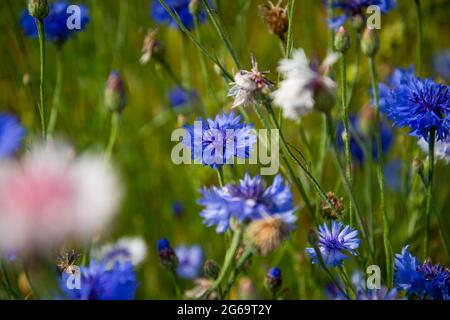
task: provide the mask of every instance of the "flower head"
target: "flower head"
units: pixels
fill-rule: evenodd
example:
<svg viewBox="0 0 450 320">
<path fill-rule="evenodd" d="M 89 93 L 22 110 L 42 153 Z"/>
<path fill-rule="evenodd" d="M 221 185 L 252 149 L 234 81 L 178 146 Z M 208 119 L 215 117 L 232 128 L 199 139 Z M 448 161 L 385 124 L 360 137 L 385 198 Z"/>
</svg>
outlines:
<svg viewBox="0 0 450 320">
<path fill-rule="evenodd" d="M 60 283 L 61 290 L 67 295 L 68 299 L 75 300 L 130 300 L 134 299 L 135 293 L 138 286 L 135 272 L 133 266 L 130 262 L 121 263 L 117 261 L 109 268 L 106 263 L 102 261 L 98 263 L 93 259 L 88 267 L 81 267 L 80 272 L 81 282 L 79 288 L 69 288 L 68 284 L 70 281 L 68 273 L 63 274 Z"/>
<path fill-rule="evenodd" d="M 264 256 L 278 248 L 287 236 L 289 232 L 292 227 L 281 218 L 279 217 L 267 217 L 262 219 L 252 222 L 249 226 L 246 233 L 246 240 L 247 244 L 253 247 L 259 253 Z"/>
<path fill-rule="evenodd" d="M 179 16 L 180 20 L 186 28 L 190 30 L 194 28 L 194 18 L 191 12 L 189 7 L 191 0 L 165 0 L 165 2 L 170 9 Z M 151 16 L 156 23 L 161 24 L 166 24 L 173 28 L 179 28 L 176 22 L 166 10 L 162 5 L 159 0 L 153 0 L 151 7 Z M 199 15 L 200 21 L 203 22 L 207 19 L 204 10 L 200 10 Z"/>
<path fill-rule="evenodd" d="M 234 76 L 234 80 L 233 86 L 230 90 L 228 94 L 229 97 L 234 97 L 234 102 L 232 107 L 234 108 L 242 105 L 246 106 L 252 103 L 257 93 L 266 91 L 271 86 L 271 82 L 264 76 L 269 72 L 262 72 L 258 70 L 258 65 L 253 55 L 252 58 L 252 71 L 241 70 Z"/>
<path fill-rule="evenodd" d="M 105 104 L 107 108 L 111 111 L 116 112 L 121 112 L 125 109 L 127 102 L 128 97 L 127 96 L 127 91 L 125 82 L 121 74 L 117 71 L 112 71 L 107 81 L 105 91 Z"/>
<path fill-rule="evenodd" d="M 194 279 L 198 277 L 202 269 L 203 263 L 203 251 L 201 247 L 197 245 L 188 247 L 188 246 L 181 245 L 174 248 L 179 261 L 177 272 L 178 276 L 185 279 Z"/>
<path fill-rule="evenodd" d="M 199 120 L 192 126 L 184 126 L 187 134 L 183 139 L 184 146 L 191 149 L 191 158 L 199 163 L 215 168 L 221 167 L 225 164 L 233 164 L 234 157 L 245 159 L 250 157 L 250 153 L 256 143 L 256 136 L 253 130 L 253 126 L 241 121 L 241 116 L 235 116 L 232 111 L 228 116 L 225 112 L 221 115 L 217 115 L 215 119 L 208 119 L 205 121 Z"/>
<path fill-rule="evenodd" d="M 299 117 L 308 113 L 315 108 L 321 111 L 327 111 L 333 106 L 336 96 L 337 84 L 331 79 L 324 75 L 330 66 L 336 62 L 337 58 L 336 53 L 327 57 L 320 68 L 311 65 L 307 58 L 303 49 L 293 51 L 292 58 L 281 60 L 278 70 L 283 74 L 284 80 L 281 81 L 279 89 L 272 93 L 274 103 L 283 109 L 283 115 L 288 118 L 296 120 Z"/>
<path fill-rule="evenodd" d="M 102 156 L 92 154 L 76 157 L 72 149 L 65 146 L 52 144 L 35 148 L 20 161 L 16 162 L 3 162 L 0 167 L 0 249 L 14 250 L 38 248 L 47 250 L 67 238 L 85 239 L 102 230 L 116 213 L 119 205 L 122 192 L 115 172 Z"/>
<path fill-rule="evenodd" d="M 283 184 L 283 180 L 280 176 L 276 176 L 271 186 L 267 187 L 263 179 L 259 175 L 252 178 L 247 173 L 244 179 L 237 184 L 229 184 L 222 188 L 201 189 L 202 198 L 198 200 L 198 204 L 206 206 L 200 214 L 204 219 L 204 223 L 208 226 L 216 225 L 216 232 L 221 233 L 225 232 L 230 227 L 231 219 L 239 223 L 258 220 L 271 217 L 277 217 L 281 219 L 291 228 L 296 220 L 294 213 L 293 201 L 291 190 L 288 184 Z"/>
<path fill-rule="evenodd" d="M 8 157 L 14 154 L 18 150 L 25 135 L 25 129 L 21 126 L 16 117 L 6 113 L 1 112 L 0 115 L 0 159 Z"/>
<path fill-rule="evenodd" d="M 175 252 L 171 246 L 169 241 L 167 238 L 163 238 L 157 241 L 157 248 L 160 259 L 161 264 L 166 268 L 173 271 L 177 268 L 179 262 L 177 256 Z"/>
<path fill-rule="evenodd" d="M 123 263 L 128 261 L 132 263 L 133 266 L 138 266 L 145 260 L 147 252 L 147 247 L 145 242 L 142 238 L 138 237 L 122 237 L 114 243 L 105 245 L 92 250 L 91 255 L 93 257 L 98 261 L 106 261 L 111 263 L 115 263 L 117 261 Z"/>
<path fill-rule="evenodd" d="M 379 102 L 380 110 L 385 110 L 387 104 L 387 100 L 391 92 L 391 90 L 408 82 L 408 81 L 414 77 L 414 69 L 412 65 L 407 69 L 397 68 L 387 80 L 385 83 L 379 83 Z M 373 94 L 373 90 L 371 89 L 372 102 L 372 106 L 375 106 L 374 98 Z"/>
<path fill-rule="evenodd" d="M 437 141 L 445 140 L 450 132 L 450 90 L 449 86 L 442 84 L 436 84 L 433 80 L 429 79 L 424 80 L 416 77 L 406 77 L 400 85 L 393 88 L 387 97 L 385 107 L 380 110 L 397 126 L 409 128 L 412 136 L 422 137 L 428 141 L 431 130 L 435 130 Z"/>
<path fill-rule="evenodd" d="M 44 19 L 45 35 L 47 40 L 61 45 L 70 37 L 78 31 L 81 31 L 85 29 L 90 19 L 89 15 L 89 11 L 87 7 L 83 5 L 77 5 L 80 9 L 80 25 L 72 29 L 69 29 L 68 24 L 68 20 L 72 14 L 67 12 L 69 7 L 71 4 L 67 1 L 61 0 L 49 5 L 49 15 Z M 38 37 L 38 32 L 35 20 L 30 14 L 28 10 L 21 15 L 20 22 L 25 35 L 34 38 Z"/>
<path fill-rule="evenodd" d="M 333 0 L 332 5 L 335 9 L 339 9 L 342 11 L 342 15 L 331 19 L 327 22 L 329 27 L 336 30 L 345 23 L 347 19 L 352 18 L 363 18 L 368 7 L 375 5 L 379 7 L 382 13 L 387 13 L 396 7 L 396 0 Z"/>
<path fill-rule="evenodd" d="M 333 266 L 334 267 L 343 265 L 343 260 L 348 258 L 353 255 L 358 255 L 355 251 L 359 246 L 360 241 L 357 237 L 358 231 L 348 226 L 346 226 L 334 220 L 331 223 L 331 229 L 329 228 L 327 223 L 325 223 L 321 226 L 319 226 L 319 236 L 318 247 L 322 257 L 323 261 L 327 267 Z M 314 248 L 307 248 L 306 251 L 308 257 L 312 259 L 312 263 L 318 263 L 318 258 Z"/>
<path fill-rule="evenodd" d="M 396 254 L 395 263 L 395 268 L 394 281 L 397 288 L 406 292 L 409 297 L 415 297 L 439 300 L 448 299 L 450 290 L 450 269 L 437 264 L 432 264 L 431 261 L 425 261 L 425 263 L 421 265 L 417 259 L 408 252 L 409 246 L 405 246 L 402 250 L 402 254 Z"/>
<path fill-rule="evenodd" d="M 275 5 L 270 1 L 266 4 L 259 6 L 260 11 L 262 16 L 269 28 L 270 32 L 276 35 L 284 41 L 286 32 L 288 31 L 289 23 L 287 8 L 281 7 L 282 0 L 279 0 L 277 4 Z"/>
<path fill-rule="evenodd" d="M 198 95 L 196 91 L 184 89 L 178 86 L 170 90 L 169 95 L 168 93 L 168 98 L 170 105 L 174 108 L 181 108 L 185 107 L 194 102 L 198 99 Z"/>
<path fill-rule="evenodd" d="M 274 293 L 278 292 L 281 289 L 283 281 L 282 280 L 282 273 L 280 268 L 276 267 L 270 269 L 266 276 L 265 283 L 266 288 L 270 291 Z"/>
<path fill-rule="evenodd" d="M 156 35 L 158 31 L 158 29 L 153 29 L 155 30 L 148 30 L 148 31 L 144 39 L 143 46 L 141 53 L 140 63 L 143 65 L 147 64 L 151 59 L 154 55 L 155 56 L 161 55 L 164 50 L 164 48 L 162 44 L 156 39 Z"/>
</svg>

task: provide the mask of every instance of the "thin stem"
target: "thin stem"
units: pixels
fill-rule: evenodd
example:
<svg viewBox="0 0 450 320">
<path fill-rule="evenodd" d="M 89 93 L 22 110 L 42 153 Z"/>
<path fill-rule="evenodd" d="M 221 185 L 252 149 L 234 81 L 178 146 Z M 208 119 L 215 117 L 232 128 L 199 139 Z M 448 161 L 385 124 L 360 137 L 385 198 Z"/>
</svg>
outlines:
<svg viewBox="0 0 450 320">
<path fill-rule="evenodd" d="M 286 43 L 286 50 L 285 54 L 287 58 L 289 58 L 291 54 L 293 47 L 293 27 L 294 25 L 293 20 L 295 8 L 295 1 L 297 0 L 289 0 L 288 7 L 288 16 L 289 22 L 287 38 Z"/>
<path fill-rule="evenodd" d="M 201 295 L 198 299 L 210 296 L 208 295 L 213 292 L 220 286 L 231 267 L 242 238 L 243 230 L 239 227 L 235 232 L 230 246 L 225 256 L 224 262 L 220 271 L 219 275 L 211 287 Z"/>
<path fill-rule="evenodd" d="M 428 257 L 429 241 L 430 217 L 432 204 L 433 181 L 434 169 L 434 154 L 436 135 L 436 128 L 431 128 L 429 136 L 429 150 L 428 161 L 429 159 L 428 170 L 427 190 L 426 199 L 425 224 L 424 236 L 423 251 L 424 255 L 423 258 L 425 259 Z"/>
<path fill-rule="evenodd" d="M 224 181 L 223 166 L 219 166 L 216 171 L 217 171 L 219 185 L 220 187 L 224 187 Z"/>
<path fill-rule="evenodd" d="M 417 52 L 417 71 L 419 76 L 421 75 L 422 67 L 423 42 L 423 22 L 421 8 L 421 4 L 420 0 L 415 0 L 415 4 L 417 15 L 417 31 L 418 35 Z"/>
<path fill-rule="evenodd" d="M 388 284 L 388 287 L 392 287 L 393 281 L 392 249 L 389 237 L 390 233 L 385 200 L 385 180 L 383 170 L 383 160 L 381 136 L 381 121 L 379 97 L 379 90 L 374 57 L 369 58 L 370 71 L 376 110 L 376 121 L 378 129 L 376 138 L 377 142 L 377 159 L 376 164 L 377 174 L 377 178 L 380 190 L 380 209 L 382 214 L 383 226 L 383 238 L 386 260 L 386 268 Z"/>
<path fill-rule="evenodd" d="M 347 100 L 347 81 L 346 58 L 345 54 L 342 54 L 340 59 L 341 63 L 341 92 L 342 114 L 344 126 L 345 137 L 344 141 L 345 147 L 346 173 L 347 178 L 351 188 L 352 186 L 352 165 L 350 147 L 350 139 L 349 120 L 349 116 Z M 354 222 L 354 216 L 353 212 L 352 203 L 349 199 L 348 206 L 348 214 L 349 218 L 350 226 L 353 226 Z"/>
<path fill-rule="evenodd" d="M 181 288 L 180 290 L 179 280 L 175 269 L 172 269 L 171 272 L 173 278 L 174 286 L 176 291 L 176 295 L 177 299 L 182 299 Z"/>
<path fill-rule="evenodd" d="M 238 70 L 240 70 L 241 69 L 239 61 L 230 41 L 228 36 L 225 31 L 223 27 L 220 23 L 216 18 L 210 7 L 210 6 L 207 0 L 202 0 L 202 2 L 215 28 L 228 50 Z"/>
<path fill-rule="evenodd" d="M 50 114 L 49 122 L 48 127 L 48 134 L 50 137 L 53 135 L 56 125 L 59 111 L 61 107 L 61 97 L 63 81 L 63 56 L 62 47 L 59 45 L 57 45 L 56 50 L 56 80 L 54 93 L 52 103 L 53 101 L 53 105 Z"/>
<path fill-rule="evenodd" d="M 250 250 L 246 250 L 242 256 L 239 259 L 237 263 L 235 268 L 232 271 L 229 277 L 226 285 L 221 296 L 222 299 L 226 299 L 231 289 L 240 273 L 246 264 L 251 258 L 253 256 L 253 252 Z"/>
<path fill-rule="evenodd" d="M 334 36 L 335 34 L 333 29 L 329 28 L 328 29 L 328 39 L 327 48 L 328 54 L 332 53 L 333 51 Z M 328 19 L 332 19 L 333 17 L 334 11 L 333 4 L 333 0 L 327 0 L 327 13 Z"/>
<path fill-rule="evenodd" d="M 105 152 L 105 158 L 106 160 L 110 160 L 112 155 L 113 150 L 116 142 L 120 123 L 120 114 L 117 112 L 113 112 L 111 116 L 111 126 L 109 140 L 107 148 Z"/>
<path fill-rule="evenodd" d="M 38 105 L 40 115 L 42 134 L 43 139 L 46 140 L 47 136 L 46 114 L 45 101 L 45 94 L 44 90 L 45 84 L 45 35 L 44 24 L 43 19 L 37 19 L 37 26 L 39 39 L 40 53 L 40 101 Z"/>
</svg>

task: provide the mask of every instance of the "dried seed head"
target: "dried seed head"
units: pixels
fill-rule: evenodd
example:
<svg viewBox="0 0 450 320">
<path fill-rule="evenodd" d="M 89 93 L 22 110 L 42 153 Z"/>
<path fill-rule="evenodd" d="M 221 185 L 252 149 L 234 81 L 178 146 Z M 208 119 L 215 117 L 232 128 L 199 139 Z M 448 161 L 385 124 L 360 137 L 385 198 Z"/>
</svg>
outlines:
<svg viewBox="0 0 450 320">
<path fill-rule="evenodd" d="M 327 202 L 323 202 L 322 205 L 322 214 L 325 218 L 333 220 L 337 219 L 339 215 L 343 212 L 344 208 L 344 200 L 341 196 L 341 198 L 336 197 L 334 193 L 333 192 L 329 192 L 328 191 L 327 196 L 329 200 L 333 205 L 333 207 Z"/>
<path fill-rule="evenodd" d="M 261 14 L 263 18 L 266 22 L 269 28 L 270 32 L 276 35 L 282 39 L 284 39 L 285 35 L 288 30 L 289 25 L 289 21 L 287 12 L 287 8 L 281 7 L 282 0 L 280 0 L 275 6 L 270 0 L 267 4 L 259 6 Z"/>
<path fill-rule="evenodd" d="M 144 37 L 143 47 L 141 51 L 142 56 L 141 54 L 140 63 L 143 65 L 147 64 L 151 59 L 154 56 L 162 55 L 164 51 L 164 48 L 162 44 L 156 39 L 156 35 L 158 31 L 158 29 L 154 29 L 156 30 L 148 30 L 148 31 L 145 38 Z"/>
<path fill-rule="evenodd" d="M 249 226 L 246 233 L 246 241 L 248 245 L 252 247 L 260 254 L 264 256 L 278 248 L 282 242 L 286 237 L 289 231 L 289 227 L 287 223 L 281 219 L 277 217 L 268 217 L 263 219 L 252 222 Z"/>
</svg>

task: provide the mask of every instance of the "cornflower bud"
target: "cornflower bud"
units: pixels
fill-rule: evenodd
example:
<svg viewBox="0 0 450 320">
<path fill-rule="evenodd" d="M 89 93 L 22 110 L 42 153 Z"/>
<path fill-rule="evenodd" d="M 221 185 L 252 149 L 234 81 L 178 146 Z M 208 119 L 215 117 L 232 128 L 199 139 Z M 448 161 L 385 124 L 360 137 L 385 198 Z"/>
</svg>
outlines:
<svg viewBox="0 0 450 320">
<path fill-rule="evenodd" d="M 204 272 L 209 278 L 213 279 L 217 279 L 218 275 L 219 277 L 220 269 L 221 269 L 219 264 L 216 261 L 212 260 L 209 259 L 208 261 L 207 259 L 204 265 Z"/>
<path fill-rule="evenodd" d="M 109 109 L 114 112 L 118 112 L 119 113 L 123 111 L 127 103 L 127 99 L 126 86 L 121 76 L 117 71 L 113 71 L 109 77 L 106 84 L 105 93 L 105 106 Z"/>
<path fill-rule="evenodd" d="M 275 294 L 281 289 L 282 285 L 282 273 L 280 268 L 277 267 L 270 269 L 266 276 L 265 285 L 266 288 L 273 294 Z"/>
<path fill-rule="evenodd" d="M 47 17 L 49 13 L 49 9 L 48 2 L 47 0 L 29 0 L 28 3 L 28 8 L 30 15 L 37 19 L 41 20 Z"/>
<path fill-rule="evenodd" d="M 369 57 L 374 57 L 378 51 L 379 49 L 379 39 L 378 35 L 374 29 L 372 29 L 366 28 L 363 34 L 361 44 L 361 49 L 363 53 Z"/>
<path fill-rule="evenodd" d="M 347 52 L 350 47 L 351 41 L 350 36 L 346 30 L 342 25 L 338 30 L 335 35 L 334 44 L 336 51 L 343 53 Z"/>
<path fill-rule="evenodd" d="M 166 268 L 172 271 L 176 270 L 179 262 L 175 252 L 171 246 L 169 240 L 165 238 L 161 238 L 157 243 L 157 247 L 160 259 L 161 264 Z"/>
</svg>

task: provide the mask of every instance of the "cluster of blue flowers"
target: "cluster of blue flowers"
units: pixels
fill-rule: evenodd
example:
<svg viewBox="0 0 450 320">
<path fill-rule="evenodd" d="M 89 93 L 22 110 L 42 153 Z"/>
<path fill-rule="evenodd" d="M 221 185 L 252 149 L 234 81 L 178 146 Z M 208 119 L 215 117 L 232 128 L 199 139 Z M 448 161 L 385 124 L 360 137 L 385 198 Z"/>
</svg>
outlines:
<svg viewBox="0 0 450 320">
<path fill-rule="evenodd" d="M 292 227 L 297 218 L 294 214 L 293 197 L 291 190 L 288 184 L 284 184 L 280 175 L 276 176 L 272 184 L 268 188 L 260 176 L 251 177 L 247 173 L 244 179 L 237 184 L 229 184 L 221 188 L 213 187 L 210 189 L 205 188 L 201 190 L 202 196 L 197 203 L 205 207 L 200 214 L 204 219 L 204 223 L 208 226 L 216 225 L 216 232 L 223 233 L 229 229 L 231 221 L 234 220 L 238 223 L 248 222 L 254 220 L 258 220 L 270 216 L 276 216 L 280 218 Z"/>
<path fill-rule="evenodd" d="M 14 154 L 18 150 L 25 135 L 25 129 L 21 126 L 16 117 L 6 113 L 1 112 L 0 115 L 0 159 L 8 157 Z"/>
<path fill-rule="evenodd" d="M 324 263 L 328 267 L 335 267 L 343 265 L 343 261 L 353 255 L 357 255 L 355 250 L 359 247 L 360 241 L 357 237 L 359 232 L 349 226 L 345 226 L 337 221 L 333 220 L 330 229 L 327 223 L 325 223 L 319 227 L 318 238 L 318 247 Z M 313 264 L 318 264 L 319 262 L 315 248 L 307 248 L 306 251 L 307 256 L 311 259 Z"/>
<path fill-rule="evenodd" d="M 186 125 L 187 136 L 182 140 L 185 147 L 191 149 L 191 158 L 199 163 L 212 168 L 217 168 L 221 167 L 225 164 L 233 164 L 234 157 L 245 159 L 250 157 L 250 153 L 256 143 L 256 135 L 253 131 L 253 126 L 241 121 L 241 115 L 235 116 L 232 111 L 228 116 L 225 112 L 221 115 L 217 115 L 215 119 L 208 119 L 204 121 L 201 119 L 197 120 L 192 126 Z"/>
<path fill-rule="evenodd" d="M 69 29 L 67 25 L 68 20 L 71 14 L 68 9 L 71 4 L 67 1 L 58 1 L 49 5 L 49 15 L 44 20 L 44 26 L 46 39 L 51 42 L 61 45 L 70 37 L 77 32 L 85 29 L 90 19 L 88 7 L 82 5 L 77 5 L 80 10 L 80 29 Z M 21 16 L 20 23 L 25 35 L 34 38 L 38 37 L 38 32 L 35 19 L 29 13 L 27 9 Z"/>
<path fill-rule="evenodd" d="M 408 245 L 402 249 L 401 254 L 396 254 L 394 279 L 395 284 L 398 289 L 406 292 L 408 296 L 412 298 L 416 297 L 421 299 L 450 300 L 450 269 L 442 266 L 438 264 L 434 264 L 430 261 L 426 261 L 422 264 L 419 263 L 418 259 L 410 254 Z"/>
</svg>

